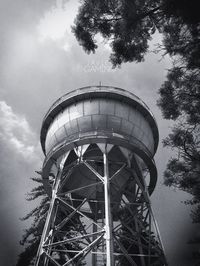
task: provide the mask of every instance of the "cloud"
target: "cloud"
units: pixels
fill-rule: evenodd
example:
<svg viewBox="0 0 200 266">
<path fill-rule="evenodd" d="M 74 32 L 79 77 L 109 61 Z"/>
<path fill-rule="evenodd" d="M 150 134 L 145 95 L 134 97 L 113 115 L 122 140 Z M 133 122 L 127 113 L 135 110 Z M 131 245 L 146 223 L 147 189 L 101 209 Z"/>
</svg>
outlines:
<svg viewBox="0 0 200 266">
<path fill-rule="evenodd" d="M 37 27 L 37 29 L 39 33 L 39 38 L 42 42 L 46 39 L 51 39 L 55 41 L 59 40 L 64 38 L 66 33 L 71 33 L 71 26 L 73 23 L 74 19 L 74 15 L 77 11 L 80 4 L 79 1 L 68 1 L 67 0 L 65 4 L 60 3 L 63 1 L 57 1 L 57 5 L 48 10 L 40 21 Z"/>
<path fill-rule="evenodd" d="M 36 133 L 33 130 L 24 116 L 14 113 L 11 107 L 4 101 L 0 101 L 0 203 L 0 233 L 1 237 L 0 246 L 0 265 L 12 265 L 16 262 L 16 257 L 20 250 L 19 243 L 22 233 L 22 229 L 26 225 L 19 221 L 19 218 L 25 215 L 33 205 L 25 203 L 25 195 L 34 186 L 30 180 L 29 176 L 33 176 L 33 169 L 38 170 L 41 166 L 41 153 Z"/>
<path fill-rule="evenodd" d="M 37 157 L 36 151 L 36 147 L 34 144 L 38 142 L 35 135 L 31 129 L 27 121 L 24 117 L 16 115 L 13 111 L 11 107 L 7 105 L 5 101 L 0 101 L 0 136 L 2 141 L 7 142 L 7 145 L 9 145 L 13 147 L 14 152 L 15 152 L 27 159 L 36 159 Z"/>
</svg>

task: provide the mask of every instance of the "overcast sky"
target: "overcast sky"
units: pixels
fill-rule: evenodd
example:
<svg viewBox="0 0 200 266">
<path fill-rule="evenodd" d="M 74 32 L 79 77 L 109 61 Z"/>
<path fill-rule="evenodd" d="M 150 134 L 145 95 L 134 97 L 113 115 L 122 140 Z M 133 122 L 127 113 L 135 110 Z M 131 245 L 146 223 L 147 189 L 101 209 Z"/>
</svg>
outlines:
<svg viewBox="0 0 200 266">
<path fill-rule="evenodd" d="M 166 71 L 170 66 L 169 57 L 162 58 L 160 54 L 149 53 L 144 63 L 137 64 L 133 63 L 124 65 L 119 69 L 113 70 L 108 61 L 109 51 L 109 46 L 99 38 L 99 44 L 100 48 L 96 54 L 87 55 L 78 44 L 71 32 L 70 26 L 74 20 L 78 5 L 78 0 L 65 1 L 41 0 L 0 0 L 0 203 L 0 266 L 15 266 L 17 254 L 20 249 L 19 242 L 26 224 L 18 220 L 32 208 L 31 202 L 26 202 L 25 195 L 34 184 L 29 178 L 34 176 L 34 171 L 40 169 L 44 158 L 39 144 L 39 134 L 42 120 L 45 113 L 53 102 L 63 94 L 80 87 L 97 84 L 116 86 L 130 91 L 140 97 L 147 103 L 157 119 L 161 140 L 169 133 L 170 122 L 162 119 L 161 113 L 156 104 L 158 97 L 157 91 L 165 78 Z M 152 202 L 166 251 L 167 258 L 170 266 L 190 266 L 189 259 L 190 254 L 188 245 L 184 244 L 188 239 L 192 229 L 189 214 L 189 209 L 182 202 L 189 197 L 183 192 L 170 190 L 162 185 L 163 181 L 162 176 L 167 161 L 172 152 L 163 148 L 160 140 L 159 148 L 155 158 L 159 175 L 158 183 L 152 198 Z M 151 50 L 161 38 L 157 33 L 151 44 Z"/>
</svg>

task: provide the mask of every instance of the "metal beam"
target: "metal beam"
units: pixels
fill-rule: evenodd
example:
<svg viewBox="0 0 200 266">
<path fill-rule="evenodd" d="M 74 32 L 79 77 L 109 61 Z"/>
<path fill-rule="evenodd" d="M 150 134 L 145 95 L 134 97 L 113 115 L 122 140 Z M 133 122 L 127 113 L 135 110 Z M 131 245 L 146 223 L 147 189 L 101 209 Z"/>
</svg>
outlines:
<svg viewBox="0 0 200 266">
<path fill-rule="evenodd" d="M 105 150 L 104 154 L 103 152 L 104 170 L 104 187 L 105 207 L 105 229 L 106 249 L 106 253 L 107 251 L 106 258 L 107 262 L 106 265 L 109 266 L 114 266 L 113 248 L 112 223 L 111 205 L 110 200 L 111 195 L 110 190 L 109 170 L 108 167 L 108 157 L 106 149 Z"/>
</svg>

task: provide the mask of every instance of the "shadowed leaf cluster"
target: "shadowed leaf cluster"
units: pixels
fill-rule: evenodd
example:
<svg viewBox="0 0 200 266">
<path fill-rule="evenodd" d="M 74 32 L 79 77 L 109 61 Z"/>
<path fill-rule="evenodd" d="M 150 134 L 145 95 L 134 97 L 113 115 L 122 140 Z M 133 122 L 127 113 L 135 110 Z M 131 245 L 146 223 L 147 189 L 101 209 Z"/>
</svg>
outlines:
<svg viewBox="0 0 200 266">
<path fill-rule="evenodd" d="M 97 41 L 99 34 L 103 37 L 105 41 L 109 43 L 112 51 L 110 56 L 110 60 L 114 67 L 120 65 L 124 62 L 140 62 L 144 59 L 144 55 L 148 52 L 148 44 L 156 30 L 163 34 L 163 49 L 170 55 L 179 55 L 187 62 L 187 66 L 191 68 L 199 67 L 200 62 L 199 55 L 200 50 L 199 37 L 199 24 L 200 20 L 198 12 L 198 0 L 187 1 L 173 0 L 120 0 L 85 0 L 82 1 L 73 27 L 72 28 L 77 40 L 87 53 L 94 52 L 98 48 Z"/>
</svg>

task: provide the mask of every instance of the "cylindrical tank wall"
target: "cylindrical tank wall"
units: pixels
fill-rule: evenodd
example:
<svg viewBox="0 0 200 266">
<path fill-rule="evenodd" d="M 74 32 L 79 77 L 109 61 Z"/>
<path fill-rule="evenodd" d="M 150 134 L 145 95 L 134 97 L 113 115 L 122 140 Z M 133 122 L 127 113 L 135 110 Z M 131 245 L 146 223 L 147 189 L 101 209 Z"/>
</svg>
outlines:
<svg viewBox="0 0 200 266">
<path fill-rule="evenodd" d="M 79 101 L 66 107 L 55 116 L 48 129 L 45 143 L 46 153 L 50 151 L 58 144 L 67 139 L 72 141 L 79 137 L 79 133 L 92 132 L 98 131 L 99 132 L 113 132 L 122 135 L 129 139 L 135 139 L 144 144 L 153 157 L 154 151 L 154 139 L 151 126 L 147 120 L 140 111 L 125 102 L 112 99 L 92 98 L 94 99 L 87 99 Z"/>
</svg>

